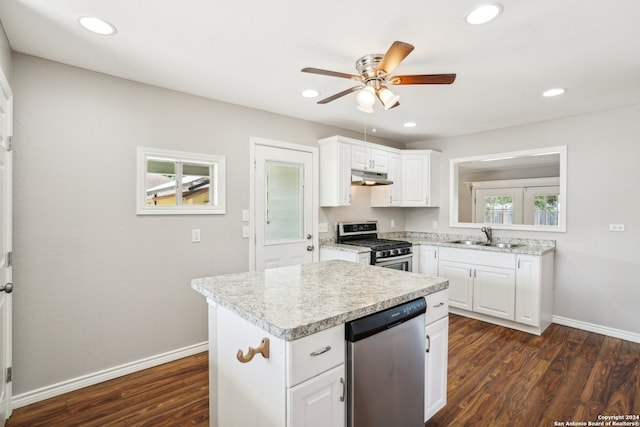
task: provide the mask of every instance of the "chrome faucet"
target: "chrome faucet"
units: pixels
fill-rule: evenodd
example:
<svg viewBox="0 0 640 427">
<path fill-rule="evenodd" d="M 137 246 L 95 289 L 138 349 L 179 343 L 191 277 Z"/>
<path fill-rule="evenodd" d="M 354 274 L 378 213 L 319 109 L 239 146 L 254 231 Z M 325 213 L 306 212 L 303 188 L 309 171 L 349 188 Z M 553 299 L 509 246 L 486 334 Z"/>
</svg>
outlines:
<svg viewBox="0 0 640 427">
<path fill-rule="evenodd" d="M 489 227 L 483 227 L 482 226 L 481 231 L 485 233 L 486 237 L 487 237 L 488 243 L 492 243 L 492 229 Z"/>
</svg>

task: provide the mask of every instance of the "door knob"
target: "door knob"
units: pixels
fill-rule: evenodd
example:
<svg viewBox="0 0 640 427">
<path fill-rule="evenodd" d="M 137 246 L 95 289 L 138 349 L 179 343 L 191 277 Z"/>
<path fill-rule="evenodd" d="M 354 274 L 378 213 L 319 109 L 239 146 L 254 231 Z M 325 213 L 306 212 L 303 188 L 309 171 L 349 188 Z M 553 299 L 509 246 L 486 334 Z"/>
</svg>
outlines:
<svg viewBox="0 0 640 427">
<path fill-rule="evenodd" d="M 0 292 L 3 291 L 7 293 L 11 293 L 13 289 L 13 285 L 12 283 L 8 283 L 3 286 L 0 286 Z"/>
<path fill-rule="evenodd" d="M 306 236 L 306 240 L 307 238 L 308 240 L 312 238 L 312 234 L 307 234 Z"/>
<path fill-rule="evenodd" d="M 312 245 L 310 245 L 306 247 L 307 251 L 312 251 L 314 250 L 314 246 Z"/>
</svg>

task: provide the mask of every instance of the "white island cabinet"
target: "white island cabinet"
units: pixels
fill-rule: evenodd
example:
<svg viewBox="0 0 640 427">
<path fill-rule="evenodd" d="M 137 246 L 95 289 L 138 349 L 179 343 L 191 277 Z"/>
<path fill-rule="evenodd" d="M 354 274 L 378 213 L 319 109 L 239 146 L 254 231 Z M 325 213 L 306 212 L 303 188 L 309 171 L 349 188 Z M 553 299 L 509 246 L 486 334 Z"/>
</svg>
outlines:
<svg viewBox="0 0 640 427">
<path fill-rule="evenodd" d="M 271 427 L 342 427 L 346 426 L 347 390 L 345 323 L 400 304 L 447 289 L 447 280 L 422 275 L 362 265 L 358 263 L 336 260 L 300 266 L 277 268 L 261 272 L 245 273 L 194 279 L 191 286 L 207 298 L 209 310 L 210 404 L 210 425 L 218 427 L 252 426 Z M 442 337 L 433 330 L 432 348 L 441 348 Z M 440 360 L 434 366 L 443 366 Z M 268 341 L 268 353 L 264 348 Z"/>
</svg>

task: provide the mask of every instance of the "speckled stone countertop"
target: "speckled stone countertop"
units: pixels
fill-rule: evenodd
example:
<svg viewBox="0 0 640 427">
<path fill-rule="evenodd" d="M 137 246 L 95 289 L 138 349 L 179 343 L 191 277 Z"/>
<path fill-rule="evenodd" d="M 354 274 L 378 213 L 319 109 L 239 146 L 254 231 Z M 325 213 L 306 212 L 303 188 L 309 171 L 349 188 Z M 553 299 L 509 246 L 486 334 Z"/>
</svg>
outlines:
<svg viewBox="0 0 640 427">
<path fill-rule="evenodd" d="M 449 282 L 445 279 L 345 261 L 325 261 L 312 264 L 272 269 L 261 272 L 251 272 L 193 279 L 191 283 L 192 288 L 217 304 L 225 307 L 277 337 L 287 340 L 294 340 L 317 332 L 447 288 Z"/>
<path fill-rule="evenodd" d="M 502 248 L 478 245 L 469 245 L 458 243 L 451 243 L 457 240 L 463 240 L 486 241 L 485 236 L 419 232 L 398 232 L 380 233 L 379 238 L 406 240 L 414 245 L 425 244 L 435 246 L 449 247 L 476 250 L 496 252 L 535 255 L 540 256 L 555 251 L 555 240 L 527 239 L 512 239 L 495 238 L 494 241 L 500 243 L 509 243 L 521 245 L 513 248 Z M 348 252 L 369 252 L 369 248 L 340 244 L 335 243 L 334 238 L 325 238 L 320 241 L 322 247 L 328 247 Z"/>
</svg>

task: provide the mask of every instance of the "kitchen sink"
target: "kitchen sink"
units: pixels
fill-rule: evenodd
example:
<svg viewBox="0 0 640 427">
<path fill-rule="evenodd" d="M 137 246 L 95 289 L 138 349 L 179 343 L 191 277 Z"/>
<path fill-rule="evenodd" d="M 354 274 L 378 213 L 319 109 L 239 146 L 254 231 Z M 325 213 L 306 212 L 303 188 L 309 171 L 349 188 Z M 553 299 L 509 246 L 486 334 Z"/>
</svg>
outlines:
<svg viewBox="0 0 640 427">
<path fill-rule="evenodd" d="M 494 242 L 490 243 L 485 241 L 465 240 L 454 240 L 447 243 L 466 245 L 473 246 L 488 246 L 503 249 L 510 249 L 519 247 L 524 245 L 520 244 L 500 242 Z"/>
<path fill-rule="evenodd" d="M 447 242 L 450 243 L 456 244 L 473 245 L 484 245 L 487 243 L 486 242 L 470 240 L 458 240 L 454 241 Z"/>
<path fill-rule="evenodd" d="M 516 248 L 524 245 L 519 244 L 507 243 L 506 243 L 486 243 L 482 244 L 485 246 L 489 246 L 499 248 L 507 249 Z"/>
</svg>

